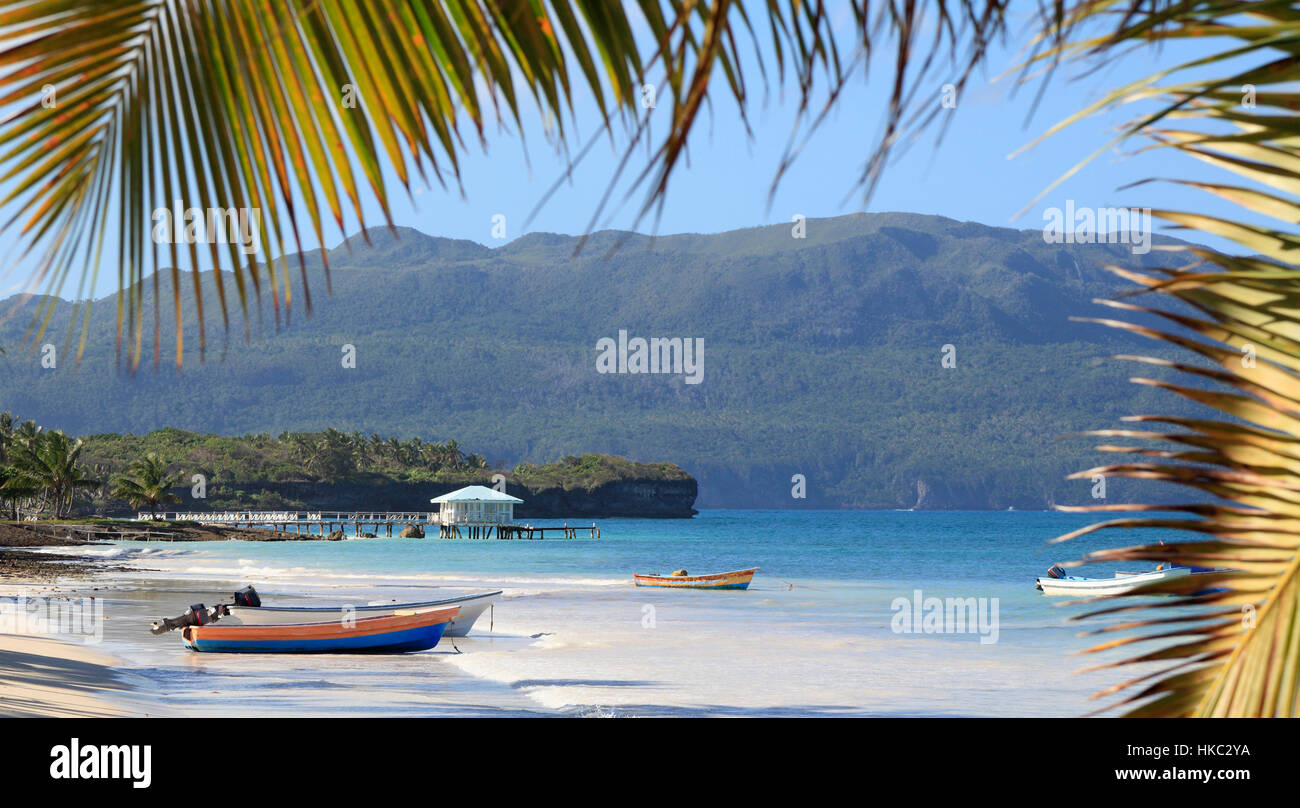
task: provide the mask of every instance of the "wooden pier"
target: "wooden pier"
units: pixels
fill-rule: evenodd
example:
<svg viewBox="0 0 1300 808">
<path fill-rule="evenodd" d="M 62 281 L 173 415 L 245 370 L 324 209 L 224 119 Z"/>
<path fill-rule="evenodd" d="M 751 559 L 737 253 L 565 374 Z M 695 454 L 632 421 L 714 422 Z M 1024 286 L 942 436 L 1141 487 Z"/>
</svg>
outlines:
<svg viewBox="0 0 1300 808">
<path fill-rule="evenodd" d="M 575 539 L 581 535 L 587 538 L 600 538 L 600 529 L 593 522 L 589 527 L 561 526 L 539 526 L 511 523 L 506 524 L 444 523 L 437 512 L 321 511 L 225 511 L 221 512 L 167 512 L 158 514 L 157 520 L 173 522 L 187 521 L 207 525 L 265 529 L 326 537 L 351 526 L 355 537 L 393 537 L 395 526 L 399 536 L 408 527 L 416 528 L 414 538 L 423 538 L 431 535 L 433 526 L 438 526 L 438 539 L 457 539 L 544 540 L 549 532 L 552 537 Z M 135 521 L 152 521 L 148 512 L 139 512 Z"/>
<path fill-rule="evenodd" d="M 589 538 L 600 538 L 600 529 L 594 523 L 588 527 L 557 526 L 543 527 L 535 527 L 531 525 L 439 525 L 439 539 L 491 539 L 512 540 L 516 539 L 537 540 L 545 539 L 546 532 L 559 533 L 561 538 L 576 539 L 580 533 Z"/>
</svg>

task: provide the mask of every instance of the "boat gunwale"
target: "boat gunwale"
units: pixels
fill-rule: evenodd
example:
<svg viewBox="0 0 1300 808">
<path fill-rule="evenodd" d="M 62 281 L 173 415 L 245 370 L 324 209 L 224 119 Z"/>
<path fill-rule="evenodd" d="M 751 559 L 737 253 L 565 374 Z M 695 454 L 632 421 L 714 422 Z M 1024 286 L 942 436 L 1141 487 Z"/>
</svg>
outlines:
<svg viewBox="0 0 1300 808">
<path fill-rule="evenodd" d="M 353 605 L 354 610 L 358 613 L 369 610 L 398 609 L 414 609 L 457 604 L 476 599 L 494 597 L 503 595 L 503 589 L 492 592 L 461 596 L 433 601 L 381 604 Z M 254 612 L 310 612 L 315 611 L 324 612 L 343 611 L 349 604 L 333 606 L 228 606 L 233 617 L 244 611 Z"/>
</svg>

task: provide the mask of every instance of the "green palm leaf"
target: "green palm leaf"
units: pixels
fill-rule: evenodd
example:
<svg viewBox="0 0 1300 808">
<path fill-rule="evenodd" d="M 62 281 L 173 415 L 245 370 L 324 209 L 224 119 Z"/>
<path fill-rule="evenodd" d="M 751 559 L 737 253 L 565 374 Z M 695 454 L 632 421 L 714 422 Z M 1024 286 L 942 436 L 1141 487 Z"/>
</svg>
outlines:
<svg viewBox="0 0 1300 808">
<path fill-rule="evenodd" d="M 770 42 L 764 50 L 745 6 L 734 0 L 638 0 L 622 4 L 598 0 L 148 0 L 0 0 L 0 105 L 17 107 L 0 125 L 0 179 L 10 190 L 0 203 L 9 215 L 0 226 L 21 231 L 25 248 L 15 260 L 35 262 L 31 286 L 49 292 L 28 333 L 39 340 L 49 326 L 57 296 L 75 279 L 78 300 L 94 289 L 104 265 L 117 272 L 120 294 L 116 322 L 119 352 L 137 367 L 151 326 L 155 365 L 160 359 L 159 269 L 168 268 L 176 317 L 175 362 L 183 361 L 181 273 L 188 270 L 195 290 L 200 355 L 207 346 L 198 268 L 205 265 L 233 273 L 233 290 L 218 272 L 215 288 L 222 323 L 229 329 L 232 307 L 241 312 L 246 336 L 255 299 L 268 295 L 278 327 L 295 304 L 288 255 L 353 221 L 365 232 L 365 200 L 374 199 L 391 225 L 387 167 L 405 190 L 425 180 L 456 186 L 466 136 L 482 141 L 494 118 L 522 132 L 526 102 L 540 110 L 558 147 L 569 141 L 574 100 L 593 97 L 606 129 L 621 121 L 631 134 L 628 153 L 650 134 L 650 112 L 640 108 L 642 86 L 657 83 L 666 120 L 649 165 L 633 184 L 647 192 L 643 215 L 664 199 L 670 175 L 685 154 L 689 134 L 711 91 L 734 97 L 743 117 L 751 96 L 737 39 L 751 41 L 761 74 L 794 75 L 805 114 L 828 108 L 855 70 L 863 68 L 875 41 L 896 34 L 897 72 L 881 152 L 894 142 L 928 72 L 905 69 L 911 59 L 947 54 L 960 87 L 1004 22 L 1004 3 L 909 0 L 872 9 L 866 0 L 851 3 L 851 25 L 840 27 L 822 1 L 766 0 Z M 187 208 L 259 211 L 246 236 L 263 248 L 245 256 L 237 243 L 154 243 L 152 214 L 177 199 Z M 921 21 L 932 15 L 943 22 L 926 47 L 918 42 Z M 296 267 L 306 309 L 310 310 L 305 262 Z M 153 323 L 140 319 L 147 293 L 155 299 Z M 83 346 L 90 307 L 80 312 Z M 866 183 L 878 165 L 863 170 Z"/>
<path fill-rule="evenodd" d="M 156 516 L 156 508 L 158 504 L 168 502 L 181 502 L 180 498 L 169 491 L 180 483 L 181 477 L 179 473 L 169 475 L 165 462 L 154 453 L 149 453 L 145 457 L 130 464 L 129 473 L 118 477 L 114 481 L 113 496 L 127 500 L 134 507 L 149 507 L 152 516 Z"/>
<path fill-rule="evenodd" d="M 29 421 L 13 432 L 9 454 L 11 466 L 5 485 L 7 497 L 22 498 L 40 492 L 45 498 L 38 509 L 51 506 L 54 518 L 62 518 L 70 512 L 77 492 L 97 487 L 99 482 L 89 477 L 80 463 L 83 442 L 79 439 L 73 440 L 61 431 L 45 432 Z"/>
</svg>

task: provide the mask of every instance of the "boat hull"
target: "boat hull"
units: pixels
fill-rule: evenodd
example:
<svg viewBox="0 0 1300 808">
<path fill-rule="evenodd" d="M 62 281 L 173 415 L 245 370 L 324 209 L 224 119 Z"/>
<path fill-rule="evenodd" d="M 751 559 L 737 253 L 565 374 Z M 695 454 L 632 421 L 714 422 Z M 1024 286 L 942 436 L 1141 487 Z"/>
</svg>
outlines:
<svg viewBox="0 0 1300 808">
<path fill-rule="evenodd" d="M 1183 566 L 1176 568 L 1107 579 L 1099 578 L 1059 578 L 1044 577 L 1036 579 L 1036 585 L 1045 595 L 1056 596 L 1095 596 L 1125 594 L 1152 582 L 1188 575 L 1191 571 Z"/>
<path fill-rule="evenodd" d="M 703 576 L 680 576 L 634 575 L 635 586 L 667 588 L 680 588 L 726 590 L 730 589 L 741 590 L 747 589 L 758 567 L 750 569 Z"/>
<path fill-rule="evenodd" d="M 456 613 L 457 607 L 423 612 L 364 618 L 355 620 L 295 625 L 257 626 L 216 624 L 186 627 L 182 633 L 182 641 L 188 649 L 199 652 L 228 653 L 405 653 L 426 650 L 436 646 Z"/>
<path fill-rule="evenodd" d="M 495 602 L 500 599 L 502 591 L 422 602 L 368 606 L 358 606 L 350 610 L 343 607 L 260 607 L 228 606 L 229 615 L 241 625 L 255 626 L 292 625 L 321 622 L 337 622 L 345 618 L 349 612 L 357 619 L 391 615 L 400 611 L 418 611 L 456 606 L 460 610 L 458 615 L 446 629 L 445 636 L 462 637 L 469 633 L 477 619 Z"/>
</svg>

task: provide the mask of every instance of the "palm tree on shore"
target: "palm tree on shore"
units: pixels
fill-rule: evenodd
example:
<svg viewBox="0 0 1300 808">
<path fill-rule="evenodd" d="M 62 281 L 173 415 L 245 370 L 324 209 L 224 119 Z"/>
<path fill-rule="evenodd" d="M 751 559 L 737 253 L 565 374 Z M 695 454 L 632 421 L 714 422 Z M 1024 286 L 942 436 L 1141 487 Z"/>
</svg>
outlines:
<svg viewBox="0 0 1300 808">
<path fill-rule="evenodd" d="M 455 469 L 459 469 L 462 465 L 465 459 L 462 451 L 458 443 L 455 439 L 449 439 L 442 444 L 441 454 L 444 467 Z"/>
<path fill-rule="evenodd" d="M 15 0 L 0 4 L 0 28 L 22 32 L 0 55 L 0 96 L 19 107 L 0 124 L 0 161 L 13 166 L 15 218 L 44 257 L 36 275 L 51 293 L 34 320 L 39 341 L 64 279 L 98 263 L 105 227 L 121 245 L 123 300 L 116 330 L 133 369 L 144 355 L 144 279 L 158 266 L 172 266 L 176 364 L 184 354 L 179 273 L 190 267 L 198 293 L 199 250 L 151 249 L 151 211 L 179 198 L 200 209 L 261 208 L 258 242 L 285 256 L 307 230 L 323 245 L 326 222 L 342 231 L 346 212 L 364 227 L 363 202 L 374 199 L 390 223 L 385 165 L 406 191 L 428 176 L 447 186 L 459 185 L 459 154 L 495 122 L 522 130 L 522 102 L 531 98 L 551 127 L 546 132 L 567 160 L 575 98 L 593 98 L 606 131 L 623 128 L 629 141 L 623 171 L 642 147 L 651 158 L 630 180 L 645 193 L 640 216 L 658 211 L 702 107 L 727 97 L 747 116 L 754 70 L 797 85 L 801 124 L 776 175 L 788 172 L 806 139 L 883 47 L 893 46 L 888 104 L 879 139 L 865 148 L 857 181 L 869 193 L 893 146 L 945 112 L 939 93 L 961 93 L 993 41 L 1010 33 L 1006 1 L 852 0 L 842 7 L 796 0 L 743 5 L 735 0 L 640 0 L 624 3 L 295 0 L 273 3 L 160 0 L 132 4 Z M 1159 637 L 1165 644 L 1127 662 L 1165 662 L 1164 671 L 1116 686 L 1133 715 L 1296 715 L 1300 709 L 1300 389 L 1300 142 L 1297 137 L 1300 22 L 1291 3 L 1042 1 L 1029 29 L 1027 78 L 1069 61 L 1098 66 L 1129 48 L 1153 48 L 1167 42 L 1200 43 L 1200 58 L 1122 85 L 1048 133 L 1098 111 L 1124 107 L 1142 110 L 1097 155 L 1125 142 L 1178 153 L 1225 173 L 1218 182 L 1174 178 L 1184 188 L 1237 204 L 1242 212 L 1232 220 L 1192 210 L 1152 210 L 1171 226 L 1236 242 L 1245 257 L 1189 246 L 1176 269 L 1113 268 L 1144 296 L 1107 303 L 1118 315 L 1101 323 L 1151 338 L 1191 362 L 1158 356 L 1125 358 L 1178 374 L 1181 381 L 1138 379 L 1209 407 L 1207 418 L 1135 415 L 1126 427 L 1095 432 L 1129 460 L 1078 474 L 1163 480 L 1201 497 L 1180 506 L 1105 505 L 1089 511 L 1136 512 L 1060 538 L 1102 529 L 1177 529 L 1193 538 L 1092 553 L 1086 561 L 1143 560 L 1233 569 L 1159 585 L 1179 597 L 1148 608 L 1121 603 L 1102 612 L 1152 611 L 1117 630 L 1151 630 L 1098 645 L 1101 651 Z M 290 266 L 212 244 L 201 259 L 235 273 L 233 294 L 216 275 L 222 321 L 237 304 L 248 334 L 250 299 L 268 290 L 277 322 L 292 303 Z M 1200 620 L 1163 616 L 1170 607 L 1197 607 Z M 1169 328 L 1133 325 L 1134 313 L 1164 319 Z M 197 295 L 200 351 L 205 347 L 203 300 Z M 444 456 L 454 468 L 465 460 L 449 443 Z M 154 315 L 160 308 L 160 282 L 154 274 Z"/>
<path fill-rule="evenodd" d="M 15 453 L 21 443 L 17 435 L 18 422 L 11 412 L 0 413 L 0 500 L 6 505 L 7 517 L 14 520 L 19 518 L 18 510 L 21 502 L 37 495 L 40 489 L 12 462 L 16 460 Z"/>
<path fill-rule="evenodd" d="M 5 464 L 0 466 L 0 501 L 4 502 L 6 507 L 6 518 L 17 521 L 20 517 L 19 511 L 21 503 L 32 499 L 40 494 L 41 488 L 32 478 L 24 474 L 15 466 Z"/>
<path fill-rule="evenodd" d="M 157 506 L 164 502 L 176 503 L 182 500 L 170 490 L 182 481 L 181 473 L 168 474 L 166 464 L 154 453 L 149 453 L 145 457 L 130 464 L 129 473 L 115 478 L 112 496 L 129 501 L 133 508 L 148 507 L 151 519 L 157 519 Z"/>
<path fill-rule="evenodd" d="M 81 491 L 96 488 L 100 482 L 88 476 L 80 462 L 80 455 L 84 445 L 82 439 L 72 440 L 60 430 L 40 433 L 35 437 L 22 443 L 14 457 L 13 467 L 17 475 L 5 484 L 16 489 L 38 490 L 40 494 L 35 506 L 38 511 L 51 507 L 54 518 L 64 518 L 70 513 L 76 494 Z"/>
</svg>

